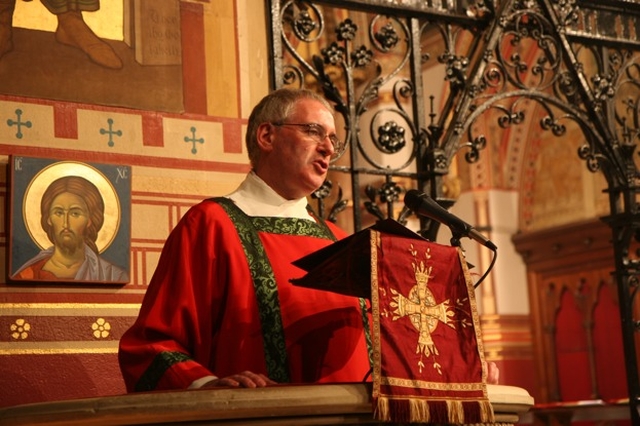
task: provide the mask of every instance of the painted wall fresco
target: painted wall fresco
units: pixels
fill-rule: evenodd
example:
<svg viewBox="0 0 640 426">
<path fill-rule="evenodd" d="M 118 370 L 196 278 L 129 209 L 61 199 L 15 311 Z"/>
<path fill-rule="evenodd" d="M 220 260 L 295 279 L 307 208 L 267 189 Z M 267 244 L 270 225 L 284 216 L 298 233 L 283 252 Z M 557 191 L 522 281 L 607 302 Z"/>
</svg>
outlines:
<svg viewBox="0 0 640 426">
<path fill-rule="evenodd" d="M 58 5 L 65 2 L 42 1 L 26 3 L 22 0 L 1 0 L 0 5 L 0 93 L 13 95 L 152 110 L 179 112 L 183 111 L 181 30 L 180 23 L 180 2 L 175 0 L 124 0 L 115 11 L 112 4 L 105 13 L 101 8 L 105 3 L 96 0 L 80 2 L 83 12 Z M 100 28 L 113 29 L 105 36 L 100 35 Z M 92 22 L 84 16 L 92 16 Z M 51 27 L 51 31 L 41 29 Z"/>
<path fill-rule="evenodd" d="M 134 321 L 166 237 L 187 210 L 202 199 L 231 192 L 250 168 L 242 143 L 247 112 L 239 107 L 242 87 L 245 105 L 252 105 L 269 90 L 262 58 L 266 57 L 264 13 L 253 2 L 250 6 L 257 16 L 246 13 L 248 2 L 183 0 L 133 0 L 101 2 L 99 11 L 81 13 L 86 24 L 123 61 L 120 68 L 98 63 L 81 49 L 58 42 L 56 17 L 39 2 L 0 0 L 0 7 L 12 6 L 12 25 L 0 24 L 0 40 L 10 34 L 12 46 L 0 56 L 0 205 L 0 260 L 0 293 L 0 384 L 0 406 L 120 394 L 125 392 L 117 360 L 118 339 Z M 120 217 L 117 236 L 99 254 L 128 273 L 127 279 L 120 282 L 61 280 L 57 279 L 21 280 L 10 279 L 26 260 L 48 243 L 39 235 L 40 245 L 25 237 L 28 253 L 12 237 L 29 234 L 26 228 L 18 229 L 22 218 L 20 198 L 35 176 L 59 162 L 89 165 L 100 170 L 114 186 L 120 202 Z M 160 37 L 179 37 L 179 54 L 156 47 L 156 57 L 135 47 L 150 46 Z M 163 17 L 155 10 L 163 5 L 178 13 L 177 19 Z M 134 28 L 140 29 L 144 24 L 152 37 L 136 42 Z M 40 222 L 40 211 L 35 219 L 28 209 L 32 231 Z M 157 21 L 169 30 L 163 32 L 148 26 Z M 221 27 L 227 28 L 225 37 L 210 37 Z M 216 58 L 225 57 L 224 67 L 214 66 Z M 243 51 L 237 50 L 237 38 L 243 39 Z M 128 189 L 121 187 L 122 179 L 126 174 Z M 12 176 L 18 167 L 25 177 Z M 0 19 L 6 19 L 7 7 L 0 12 Z"/>
</svg>

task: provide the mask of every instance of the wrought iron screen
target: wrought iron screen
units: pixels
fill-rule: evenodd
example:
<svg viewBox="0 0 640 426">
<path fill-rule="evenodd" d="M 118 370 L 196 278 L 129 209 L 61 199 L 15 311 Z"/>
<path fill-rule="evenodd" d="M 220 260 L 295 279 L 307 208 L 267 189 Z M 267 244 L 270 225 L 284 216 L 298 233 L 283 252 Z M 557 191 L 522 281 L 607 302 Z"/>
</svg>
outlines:
<svg viewBox="0 0 640 426">
<path fill-rule="evenodd" d="M 397 208 L 396 203 L 404 190 L 416 185 L 443 201 L 447 193 L 441 182 L 446 180 L 449 160 L 438 144 L 462 89 L 470 60 L 479 48 L 482 30 L 488 25 L 489 10 L 482 5 L 467 6 L 462 2 L 447 6 L 441 2 L 415 2 L 413 7 L 385 1 L 321 2 L 270 1 L 273 37 L 273 86 L 293 85 L 311 87 L 323 92 L 335 104 L 338 115 L 338 127 L 344 127 L 344 138 L 349 148 L 342 157 L 332 163 L 330 179 L 315 195 L 319 201 L 319 210 L 331 219 L 348 206 L 343 194 L 352 200 L 353 228 L 358 231 L 368 221 L 393 216 L 404 223 L 408 210 Z M 444 111 L 434 111 L 434 96 L 450 98 Z M 468 145 L 468 156 L 477 157 L 482 142 Z M 434 81 L 424 82 L 423 77 L 426 69 L 439 76 Z M 364 206 L 369 215 L 363 218 L 360 206 Z M 437 224 L 433 224 L 430 238 L 437 232 Z M 332 191 L 337 194 L 337 199 L 330 197 Z M 426 106 L 423 99 L 432 100 Z"/>
<path fill-rule="evenodd" d="M 457 196 L 448 176 L 452 167 L 477 161 L 496 131 L 507 130 L 527 120 L 538 120 L 541 130 L 560 139 L 579 135 L 582 141 L 577 153 L 589 170 L 605 174 L 611 214 L 602 219 L 612 228 L 632 421 L 640 425 L 638 410 L 640 394 L 635 337 L 640 324 L 632 317 L 640 267 L 637 254 L 630 249 L 634 239 L 640 239 L 640 215 L 638 210 L 639 176 L 635 151 L 640 133 L 640 2 L 625 0 L 560 0 L 382 0 L 320 1 L 266 0 L 270 13 L 272 60 L 272 87 L 303 86 L 320 91 L 336 106 L 338 127 L 348 145 L 347 151 L 333 162 L 327 183 L 314 194 L 321 215 L 334 221 L 340 211 L 351 211 L 353 231 L 377 219 L 392 217 L 404 224 L 411 213 L 400 202 L 402 193 L 413 187 L 425 192 L 448 209 Z M 439 224 L 420 218 L 421 234 L 435 240 Z"/>
</svg>

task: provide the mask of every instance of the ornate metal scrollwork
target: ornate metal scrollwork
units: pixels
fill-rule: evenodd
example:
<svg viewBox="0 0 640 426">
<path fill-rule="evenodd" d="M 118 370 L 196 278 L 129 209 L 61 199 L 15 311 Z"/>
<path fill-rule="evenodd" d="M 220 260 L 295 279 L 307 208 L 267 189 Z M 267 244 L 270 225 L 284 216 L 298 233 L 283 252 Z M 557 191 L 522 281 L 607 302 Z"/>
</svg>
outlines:
<svg viewBox="0 0 640 426">
<path fill-rule="evenodd" d="M 472 51 L 457 52 L 457 38 L 463 32 L 472 33 L 471 39 L 479 39 L 480 29 L 487 24 L 489 11 L 494 7 L 485 1 L 415 2 L 407 7 L 406 2 L 349 2 L 357 11 L 343 12 L 344 3 L 331 1 L 317 2 L 272 0 L 275 69 L 274 86 L 314 86 L 333 102 L 344 123 L 345 139 L 350 149 L 331 165 L 332 173 L 349 173 L 351 181 L 354 206 L 354 228 L 361 229 L 361 205 L 377 219 L 377 209 L 363 205 L 361 180 L 379 176 L 386 183 L 395 181 L 399 186 L 414 181 L 418 187 L 439 195 L 439 180 L 447 174 L 452 155 L 439 146 L 445 123 L 431 108 L 429 121 L 425 115 L 421 69 L 439 64 L 443 67 L 450 92 L 456 95 L 465 88 Z M 434 35 L 438 37 L 443 48 L 440 52 L 424 50 L 425 39 Z M 485 145 L 480 137 L 471 144 L 468 158 L 477 157 Z M 447 22 L 442 22 L 443 11 L 447 12 Z M 450 112 L 444 111 L 441 116 L 451 116 Z M 476 41 L 470 50 L 478 46 Z"/>
<path fill-rule="evenodd" d="M 468 163 L 478 162 L 489 140 L 480 123 L 492 122 L 504 130 L 527 121 L 534 110 L 541 130 L 560 139 L 571 129 L 578 129 L 585 138 L 577 153 L 590 171 L 601 171 L 607 180 L 612 214 L 604 219 L 612 228 L 624 331 L 632 418 L 637 421 L 640 392 L 633 334 L 640 322 L 632 320 L 632 306 L 638 287 L 638 253 L 632 258 L 630 248 L 633 236 L 640 235 L 639 191 L 640 175 L 635 163 L 635 150 L 640 134 L 640 1 L 624 0 L 562 0 L 441 0 L 411 1 L 401 0 L 321 0 L 315 1 L 269 0 L 272 12 L 273 86 L 313 86 L 335 104 L 349 149 L 331 164 L 331 176 L 347 176 L 351 186 L 354 230 L 361 229 L 363 210 L 375 219 L 393 216 L 404 222 L 411 212 L 393 208 L 408 185 L 428 193 L 443 205 L 450 205 L 442 185 L 453 158 L 461 152 Z M 439 111 L 433 109 L 433 97 L 422 78 L 426 70 L 439 66 L 443 69 L 444 100 Z M 319 201 L 322 216 L 326 211 L 323 203 L 332 188 L 330 181 L 314 195 Z M 340 186 L 337 207 L 329 212 L 330 219 L 347 207 Z M 437 232 L 437 224 L 421 221 L 423 234 Z"/>
</svg>

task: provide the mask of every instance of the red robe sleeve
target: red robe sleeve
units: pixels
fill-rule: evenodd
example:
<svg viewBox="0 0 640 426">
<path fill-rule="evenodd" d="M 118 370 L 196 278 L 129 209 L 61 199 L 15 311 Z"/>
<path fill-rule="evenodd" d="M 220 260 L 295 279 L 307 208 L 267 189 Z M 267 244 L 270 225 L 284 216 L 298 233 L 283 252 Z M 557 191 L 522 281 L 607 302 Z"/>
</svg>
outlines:
<svg viewBox="0 0 640 426">
<path fill-rule="evenodd" d="M 216 374 L 206 367 L 212 349 L 213 341 L 202 336 L 212 336 L 212 319 L 222 300 L 221 286 L 207 285 L 219 281 L 224 281 L 229 269 L 236 269 L 236 274 L 247 269 L 245 256 L 227 256 L 224 260 L 216 257 L 229 251 L 215 250 L 222 245 L 233 245 L 233 225 L 216 203 L 202 203 L 189 210 L 169 236 L 162 251 L 157 268 L 146 292 L 139 315 L 135 323 L 121 338 L 119 352 L 119 362 L 128 391 L 138 391 L 187 388 L 193 381 L 202 377 Z"/>
</svg>

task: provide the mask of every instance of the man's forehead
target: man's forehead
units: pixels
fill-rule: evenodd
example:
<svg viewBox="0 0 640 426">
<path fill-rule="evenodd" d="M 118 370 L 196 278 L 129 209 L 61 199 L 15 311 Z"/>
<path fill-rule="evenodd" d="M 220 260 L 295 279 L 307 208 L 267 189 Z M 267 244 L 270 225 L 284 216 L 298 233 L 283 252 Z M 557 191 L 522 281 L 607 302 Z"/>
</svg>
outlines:
<svg viewBox="0 0 640 426">
<path fill-rule="evenodd" d="M 324 121 L 330 120 L 332 124 L 334 121 L 333 111 L 320 101 L 315 99 L 308 99 L 306 98 L 299 100 L 291 111 L 289 118 L 302 117 L 316 117 L 317 119 L 312 121 L 317 122 L 321 119 Z"/>
</svg>

